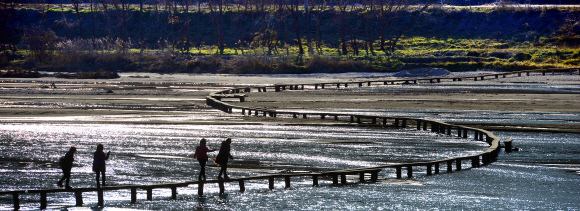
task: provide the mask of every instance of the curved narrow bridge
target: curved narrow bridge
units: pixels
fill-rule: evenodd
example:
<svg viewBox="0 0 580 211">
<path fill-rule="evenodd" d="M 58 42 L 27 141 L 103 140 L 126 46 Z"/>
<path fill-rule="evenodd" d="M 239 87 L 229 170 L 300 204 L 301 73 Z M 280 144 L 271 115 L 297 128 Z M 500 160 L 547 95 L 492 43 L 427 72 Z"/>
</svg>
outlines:
<svg viewBox="0 0 580 211">
<path fill-rule="evenodd" d="M 95 188 L 25 190 L 0 191 L 0 195 L 12 195 L 15 209 L 20 209 L 19 194 L 40 194 L 40 208 L 44 210 L 47 206 L 47 193 L 66 192 L 74 193 L 76 200 L 76 206 L 83 206 L 83 192 L 97 192 L 99 207 L 104 205 L 103 191 L 122 190 L 131 190 L 131 203 L 137 203 L 137 189 L 146 190 L 147 194 L 147 200 L 152 200 L 152 189 L 169 188 L 173 191 L 170 199 L 177 199 L 177 187 L 186 187 L 190 185 L 198 185 L 198 195 L 203 195 L 204 189 L 204 184 L 213 183 L 219 184 L 220 194 L 225 192 L 224 183 L 238 182 L 240 191 L 245 192 L 245 181 L 254 180 L 268 180 L 270 189 L 274 189 L 275 179 L 284 178 L 285 188 L 291 187 L 291 177 L 307 177 L 312 178 L 312 185 L 317 186 L 320 177 L 331 177 L 333 185 L 347 184 L 346 175 L 358 175 L 360 183 L 373 182 L 378 179 L 378 173 L 383 170 L 394 170 L 398 179 L 402 178 L 405 170 L 407 179 L 413 177 L 414 172 L 419 166 L 426 167 L 426 175 L 443 173 L 441 167 L 445 166 L 445 172 L 461 171 L 464 167 L 463 161 L 471 163 L 471 168 L 476 168 L 494 162 L 500 150 L 500 139 L 490 132 L 482 129 L 452 124 L 440 121 L 415 118 L 392 116 L 379 116 L 333 113 L 318 113 L 281 111 L 265 108 L 256 108 L 232 105 L 222 101 L 223 98 L 238 98 L 242 103 L 251 91 L 261 92 L 272 91 L 280 92 L 286 89 L 296 90 L 313 89 L 323 89 L 327 86 L 346 87 L 352 85 L 361 87 L 363 86 L 405 84 L 422 82 L 437 83 L 444 81 L 485 80 L 485 78 L 495 78 L 513 76 L 521 77 L 523 73 L 528 76 L 532 73 L 545 73 L 564 72 L 575 73 L 579 68 L 561 68 L 557 69 L 542 69 L 466 77 L 453 77 L 371 81 L 307 84 L 281 84 L 269 86 L 234 88 L 213 93 L 206 97 L 206 103 L 214 108 L 231 113 L 235 110 L 245 115 L 266 116 L 282 118 L 322 118 L 330 117 L 338 121 L 348 121 L 353 124 L 362 126 L 395 127 L 405 128 L 410 127 L 435 133 L 464 138 L 472 138 L 477 141 L 482 141 L 489 144 L 489 148 L 482 152 L 472 155 L 461 157 L 455 157 L 439 160 L 348 169 L 311 173 L 274 174 L 261 176 L 244 177 L 224 180 L 191 181 L 187 182 L 144 185 L 132 185 Z M 508 144 L 512 140 L 504 140 Z"/>
</svg>

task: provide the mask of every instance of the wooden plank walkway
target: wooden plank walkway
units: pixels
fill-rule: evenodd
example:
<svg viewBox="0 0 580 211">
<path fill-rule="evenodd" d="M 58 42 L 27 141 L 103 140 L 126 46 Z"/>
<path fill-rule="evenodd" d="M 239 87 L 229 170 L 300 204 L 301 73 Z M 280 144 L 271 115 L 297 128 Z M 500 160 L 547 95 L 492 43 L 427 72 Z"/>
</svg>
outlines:
<svg viewBox="0 0 580 211">
<path fill-rule="evenodd" d="M 311 177 L 313 186 L 319 186 L 319 178 L 330 177 L 333 185 L 347 184 L 346 175 L 358 175 L 360 184 L 366 182 L 365 175 L 370 175 L 370 183 L 378 180 L 378 173 L 384 169 L 395 169 L 396 178 L 401 179 L 405 169 L 407 178 L 414 177 L 415 167 L 425 167 L 426 175 L 441 174 L 441 166 L 446 165 L 446 172 L 458 171 L 463 169 L 463 161 L 470 161 L 472 169 L 494 162 L 500 149 L 499 143 L 500 139 L 487 130 L 446 123 L 441 121 L 404 117 L 361 115 L 350 114 L 276 111 L 272 109 L 247 107 L 232 105 L 221 101 L 222 98 L 239 98 L 242 103 L 247 95 L 238 93 L 249 93 L 253 88 L 260 92 L 265 92 L 269 89 L 278 92 L 286 90 L 303 90 L 307 87 L 323 89 L 328 86 L 347 87 L 351 84 L 355 86 L 389 85 L 418 83 L 422 82 L 439 83 L 443 81 L 484 80 L 488 78 L 506 77 L 511 74 L 520 77 L 524 74 L 528 76 L 532 73 L 543 73 L 568 72 L 572 74 L 577 71 L 580 76 L 579 68 L 553 68 L 521 71 L 466 77 L 449 77 L 414 79 L 390 80 L 332 83 L 306 84 L 280 84 L 272 86 L 248 87 L 230 89 L 213 93 L 206 98 L 206 103 L 210 106 L 228 113 L 232 113 L 234 108 L 240 110 L 243 115 L 268 116 L 272 117 L 307 118 L 322 118 L 331 117 L 335 120 L 347 120 L 358 125 L 389 127 L 400 127 L 404 128 L 414 124 L 417 130 L 423 130 L 446 135 L 455 135 L 462 138 L 469 138 L 471 133 L 473 140 L 487 142 L 490 146 L 486 151 L 470 156 L 451 158 L 433 161 L 386 165 L 373 167 L 348 169 L 313 173 L 279 174 L 245 177 L 222 180 L 192 181 L 177 183 L 165 183 L 161 184 L 114 186 L 99 188 L 53 189 L 0 191 L 0 195 L 12 195 L 15 210 L 20 209 L 19 194 L 40 194 L 40 208 L 45 209 L 48 203 L 47 193 L 69 192 L 75 194 L 76 206 L 83 206 L 83 193 L 90 192 L 98 192 L 98 206 L 104 206 L 103 191 L 126 190 L 131 190 L 131 203 L 137 203 L 137 189 L 146 190 L 147 194 L 147 200 L 152 200 L 152 189 L 168 188 L 172 190 L 171 199 L 177 199 L 177 188 L 192 185 L 198 185 L 198 195 L 202 196 L 204 192 L 204 184 L 219 184 L 220 194 L 225 192 L 224 183 L 238 183 L 240 192 L 245 192 L 245 182 L 252 180 L 268 180 L 270 190 L 274 189 L 275 178 L 284 178 L 285 188 L 290 188 L 291 177 Z"/>
</svg>

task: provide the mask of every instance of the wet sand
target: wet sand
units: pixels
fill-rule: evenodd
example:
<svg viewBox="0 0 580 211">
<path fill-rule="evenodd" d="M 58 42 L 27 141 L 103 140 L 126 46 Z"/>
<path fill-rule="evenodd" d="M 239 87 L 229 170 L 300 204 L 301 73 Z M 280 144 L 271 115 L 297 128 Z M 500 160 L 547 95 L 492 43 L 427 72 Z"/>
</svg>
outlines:
<svg viewBox="0 0 580 211">
<path fill-rule="evenodd" d="M 187 116 L 197 112 L 211 113 L 218 118 L 211 121 L 231 121 L 231 115 L 215 111 L 205 104 L 205 97 L 214 91 L 239 86 L 253 86 L 279 84 L 335 82 L 389 79 L 394 78 L 363 75 L 319 75 L 303 77 L 295 76 L 278 76 L 186 75 L 123 74 L 121 78 L 112 80 L 64 80 L 52 78 L 32 79 L 0 79 L 0 117 L 2 122 L 14 121 L 5 118 L 82 116 L 99 117 L 108 115 L 115 116 Z M 296 91 L 286 90 L 281 93 L 271 92 L 249 92 L 245 102 L 231 102 L 235 104 L 251 107 L 265 107 L 275 109 L 354 109 L 431 110 L 496 111 L 572 112 L 580 112 L 580 95 L 574 94 L 519 92 L 499 93 L 495 90 L 489 91 L 448 93 L 439 91 L 409 90 L 402 92 L 355 92 L 338 89 Z M 580 75 L 557 74 L 544 76 L 537 75 L 494 79 L 481 81 L 463 81 L 462 84 L 471 83 L 480 86 L 490 86 L 487 84 L 522 83 L 565 84 L 576 85 L 580 84 Z M 236 123 L 277 123 L 298 124 L 305 123 L 334 124 L 331 120 L 274 119 L 270 118 L 240 117 L 236 114 Z M 147 120 L 147 123 L 192 123 L 199 121 L 194 118 L 175 118 L 171 120 Z M 57 84 L 57 89 L 39 88 L 41 84 L 52 81 Z M 580 126 L 556 126 L 572 130 L 580 131 Z M 545 124 L 525 127 L 546 128 Z M 484 125 L 493 128 L 503 127 L 498 125 Z M 31 119 L 27 121 L 48 121 Z M 108 121 L 101 117 L 99 121 Z"/>
</svg>

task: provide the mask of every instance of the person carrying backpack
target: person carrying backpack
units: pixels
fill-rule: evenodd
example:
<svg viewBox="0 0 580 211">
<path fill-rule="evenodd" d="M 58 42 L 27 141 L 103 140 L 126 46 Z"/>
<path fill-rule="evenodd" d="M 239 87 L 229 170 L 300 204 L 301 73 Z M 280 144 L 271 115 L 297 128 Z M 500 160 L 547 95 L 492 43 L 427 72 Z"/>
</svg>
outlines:
<svg viewBox="0 0 580 211">
<path fill-rule="evenodd" d="M 65 188 L 68 189 L 72 189 L 72 188 L 69 184 L 71 174 L 71 170 L 73 165 L 74 159 L 74 154 L 76 151 L 76 147 L 72 146 L 71 146 L 69 150 L 64 156 L 59 159 L 59 164 L 63 172 L 63 176 L 59 181 L 57 184 L 59 187 L 63 187 L 63 181 L 67 180 L 66 181 L 66 185 Z"/>
<path fill-rule="evenodd" d="M 231 138 L 227 138 L 226 141 L 221 142 L 221 146 L 218 154 L 216 158 L 215 162 L 221 166 L 221 169 L 218 175 L 218 179 L 221 180 L 225 178 L 225 179 L 229 179 L 228 175 L 227 174 L 227 164 L 229 159 L 234 159 L 231 154 L 230 152 L 231 148 L 230 149 L 231 142 Z M 222 178 L 221 176 L 223 173 L 224 177 Z"/>
</svg>

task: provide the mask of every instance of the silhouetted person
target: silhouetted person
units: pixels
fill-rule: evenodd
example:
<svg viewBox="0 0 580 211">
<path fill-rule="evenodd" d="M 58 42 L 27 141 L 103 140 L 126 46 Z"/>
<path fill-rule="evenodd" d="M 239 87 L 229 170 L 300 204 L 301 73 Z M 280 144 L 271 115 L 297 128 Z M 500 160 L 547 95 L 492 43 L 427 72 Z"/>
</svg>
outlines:
<svg viewBox="0 0 580 211">
<path fill-rule="evenodd" d="M 99 180 L 101 174 L 102 176 L 102 187 L 106 186 L 105 182 L 106 178 L 105 174 L 106 170 L 106 165 L 104 161 L 108 159 L 110 155 L 110 150 L 106 155 L 103 150 L 104 148 L 102 144 L 97 144 L 97 149 L 94 154 L 93 166 L 93 170 L 96 174 L 97 189 L 98 188 L 100 188 Z"/>
<path fill-rule="evenodd" d="M 59 181 L 57 184 L 59 187 L 63 187 L 63 181 L 67 180 L 66 181 L 66 185 L 65 188 L 68 189 L 72 189 L 72 188 L 69 184 L 69 182 L 71 174 L 71 170 L 73 165 L 74 159 L 74 154 L 76 151 L 76 149 L 73 145 L 66 154 L 59 160 L 59 164 L 61 167 L 63 172 L 63 176 Z"/>
<path fill-rule="evenodd" d="M 206 180 L 205 171 L 206 161 L 207 163 L 208 159 L 207 153 L 216 151 L 216 149 L 213 149 L 211 150 L 206 147 L 206 140 L 201 138 L 200 145 L 196 147 L 196 150 L 194 156 L 199 162 L 201 168 L 199 177 L 198 178 L 199 181 L 204 181 Z"/>
<path fill-rule="evenodd" d="M 218 179 L 225 179 L 220 176 L 223 174 L 226 180 L 230 178 L 227 175 L 227 166 L 228 160 L 229 158 L 234 159 L 231 154 L 230 151 L 231 138 L 227 138 L 226 141 L 221 142 L 221 146 L 218 154 L 215 161 L 217 164 L 221 165 L 221 169 L 218 175 Z"/>
</svg>

